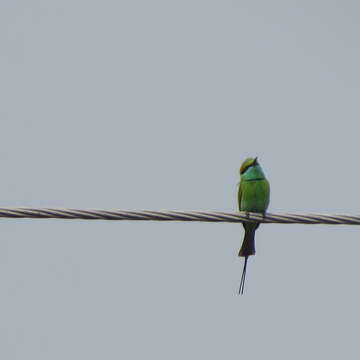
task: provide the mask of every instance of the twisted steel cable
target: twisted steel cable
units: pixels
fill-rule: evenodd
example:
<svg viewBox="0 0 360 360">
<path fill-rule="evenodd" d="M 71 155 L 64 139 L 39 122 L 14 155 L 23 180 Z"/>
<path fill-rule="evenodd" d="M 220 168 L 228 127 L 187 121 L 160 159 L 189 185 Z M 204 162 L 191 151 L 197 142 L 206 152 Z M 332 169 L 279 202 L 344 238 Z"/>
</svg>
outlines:
<svg viewBox="0 0 360 360">
<path fill-rule="evenodd" d="M 262 214 L 258 213 L 232 212 L 210 211 L 187 211 L 163 210 L 159 211 L 143 210 L 130 210 L 112 209 L 108 210 L 94 209 L 51 208 L 39 208 L 18 207 L 14 208 L 0 208 L 0 217 L 7 218 L 47 218 L 70 219 L 97 220 L 138 220 L 171 221 L 226 222 L 236 223 L 246 221 L 253 221 L 261 223 L 302 224 L 321 224 L 354 225 L 360 225 L 360 215 L 332 214 L 319 214 L 271 213 Z"/>
</svg>

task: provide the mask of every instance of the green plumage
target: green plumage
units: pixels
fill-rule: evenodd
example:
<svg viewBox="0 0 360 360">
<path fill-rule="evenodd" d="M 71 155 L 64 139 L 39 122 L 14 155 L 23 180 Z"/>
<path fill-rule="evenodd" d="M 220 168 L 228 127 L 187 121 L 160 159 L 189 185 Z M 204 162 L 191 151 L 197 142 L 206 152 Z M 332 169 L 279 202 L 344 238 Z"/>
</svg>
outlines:
<svg viewBox="0 0 360 360">
<path fill-rule="evenodd" d="M 240 169 L 240 182 L 238 192 L 238 203 L 240 211 L 265 213 L 266 210 L 269 204 L 270 194 L 270 187 L 260 166 L 257 161 L 257 158 L 248 158 L 243 163 Z M 245 281 L 246 271 L 248 256 L 255 255 L 255 230 L 259 227 L 259 223 L 244 222 L 243 225 L 245 232 L 243 243 L 239 252 L 239 256 L 245 257 L 243 272 L 240 284 L 239 293 L 243 294 Z"/>
</svg>

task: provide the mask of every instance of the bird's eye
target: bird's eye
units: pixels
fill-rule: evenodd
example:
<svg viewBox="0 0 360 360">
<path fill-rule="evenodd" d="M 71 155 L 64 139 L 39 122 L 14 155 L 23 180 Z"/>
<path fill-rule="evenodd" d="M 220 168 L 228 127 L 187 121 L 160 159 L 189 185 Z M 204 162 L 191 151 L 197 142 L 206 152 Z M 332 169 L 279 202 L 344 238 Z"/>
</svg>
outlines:
<svg viewBox="0 0 360 360">
<path fill-rule="evenodd" d="M 252 164 L 250 164 L 245 167 L 243 169 L 241 173 L 242 174 L 243 174 L 252 166 L 254 165 Z"/>
</svg>

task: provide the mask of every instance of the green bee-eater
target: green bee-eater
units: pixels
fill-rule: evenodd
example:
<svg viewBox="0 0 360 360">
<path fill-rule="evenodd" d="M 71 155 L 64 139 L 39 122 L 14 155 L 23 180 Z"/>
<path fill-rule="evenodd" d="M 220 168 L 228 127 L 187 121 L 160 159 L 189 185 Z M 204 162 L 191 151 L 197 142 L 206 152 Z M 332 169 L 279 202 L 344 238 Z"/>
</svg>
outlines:
<svg viewBox="0 0 360 360">
<path fill-rule="evenodd" d="M 269 204 L 270 192 L 270 188 L 269 183 L 266 179 L 264 174 L 256 158 L 247 158 L 242 164 L 240 170 L 240 182 L 238 190 L 238 203 L 240 211 L 251 212 L 258 212 L 264 214 Z M 247 263 L 248 257 L 251 255 L 255 255 L 255 230 L 259 227 L 259 223 L 249 222 L 243 222 L 243 226 L 245 230 L 245 234 L 243 242 L 239 252 L 239 256 L 245 257 L 243 271 L 240 283 L 239 293 L 243 294 L 244 289 Z"/>
</svg>

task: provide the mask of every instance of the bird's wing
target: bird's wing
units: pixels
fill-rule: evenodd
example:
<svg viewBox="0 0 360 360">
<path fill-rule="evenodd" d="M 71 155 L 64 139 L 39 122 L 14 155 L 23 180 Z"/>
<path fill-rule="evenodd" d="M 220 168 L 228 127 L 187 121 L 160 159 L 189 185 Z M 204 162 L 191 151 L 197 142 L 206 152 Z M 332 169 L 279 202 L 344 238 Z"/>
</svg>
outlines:
<svg viewBox="0 0 360 360">
<path fill-rule="evenodd" d="M 241 209 L 240 206 L 241 206 L 242 190 L 241 182 L 239 182 L 238 185 L 238 204 L 239 210 Z"/>
</svg>

